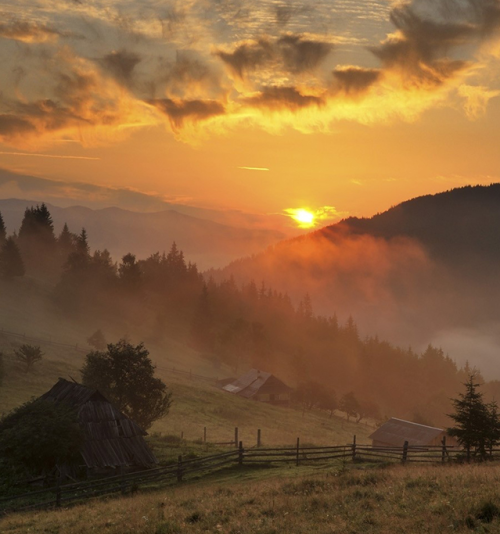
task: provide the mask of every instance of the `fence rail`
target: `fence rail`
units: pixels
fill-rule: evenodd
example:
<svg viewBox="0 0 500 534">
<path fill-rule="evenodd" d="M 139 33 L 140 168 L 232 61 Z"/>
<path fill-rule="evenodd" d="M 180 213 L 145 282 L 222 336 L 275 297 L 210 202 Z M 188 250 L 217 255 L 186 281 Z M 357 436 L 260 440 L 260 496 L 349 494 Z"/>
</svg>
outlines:
<svg viewBox="0 0 500 534">
<path fill-rule="evenodd" d="M 199 458 L 184 459 L 179 455 L 177 463 L 128 474 L 121 474 L 96 480 L 64 484 L 58 478 L 56 486 L 18 495 L 0 498 L 0 514 L 18 511 L 55 507 L 80 502 L 95 497 L 116 494 L 128 494 L 134 492 L 141 486 L 145 488 L 156 488 L 170 484 L 180 483 L 195 473 L 199 476 L 221 468 L 248 465 L 271 465 L 285 462 L 294 463 L 298 466 L 315 462 L 322 462 L 326 464 L 331 460 L 372 461 L 399 462 L 404 464 L 414 462 L 444 463 L 451 462 L 464 457 L 464 450 L 447 445 L 445 439 L 440 446 L 421 447 L 411 446 L 406 441 L 403 447 L 379 447 L 357 444 L 355 436 L 353 442 L 345 445 L 301 447 L 299 437 L 295 446 L 275 448 L 245 448 L 240 440 L 237 448 L 230 451 Z M 500 449 L 491 449 L 488 453 L 492 460 L 500 459 Z"/>
</svg>

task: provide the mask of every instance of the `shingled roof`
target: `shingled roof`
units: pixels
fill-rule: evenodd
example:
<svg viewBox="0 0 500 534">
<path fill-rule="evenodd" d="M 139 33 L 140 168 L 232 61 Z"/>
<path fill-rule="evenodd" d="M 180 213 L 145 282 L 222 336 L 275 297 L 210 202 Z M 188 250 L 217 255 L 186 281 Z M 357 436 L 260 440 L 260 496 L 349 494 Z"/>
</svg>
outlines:
<svg viewBox="0 0 500 534">
<path fill-rule="evenodd" d="M 46 393 L 39 398 L 43 400 L 49 400 L 59 403 L 64 403 L 71 406 L 76 410 L 79 424 L 84 434 L 84 441 L 80 451 L 87 468 L 97 468 L 131 466 L 150 467 L 158 462 L 142 437 L 148 434 L 135 423 L 124 415 L 100 393 L 94 389 L 60 378 L 58 382 Z"/>
<path fill-rule="evenodd" d="M 392 418 L 382 425 L 373 433 L 368 437 L 376 442 L 394 446 L 402 446 L 406 440 L 410 446 L 424 446 L 429 445 L 438 437 L 445 434 L 445 430 L 436 427 L 432 427 L 411 422 L 395 418 Z"/>
<path fill-rule="evenodd" d="M 228 392 L 247 398 L 252 398 L 258 393 L 288 393 L 292 389 L 270 373 L 254 369 L 252 369 L 233 382 L 225 385 L 222 389 Z"/>
</svg>

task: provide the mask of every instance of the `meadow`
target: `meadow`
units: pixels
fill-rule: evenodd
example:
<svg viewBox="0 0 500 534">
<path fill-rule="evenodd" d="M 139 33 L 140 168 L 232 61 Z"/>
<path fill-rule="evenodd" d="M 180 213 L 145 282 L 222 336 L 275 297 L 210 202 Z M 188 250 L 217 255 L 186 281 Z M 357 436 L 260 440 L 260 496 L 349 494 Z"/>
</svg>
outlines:
<svg viewBox="0 0 500 534">
<path fill-rule="evenodd" d="M 334 463 L 327 466 L 305 467 L 287 467 L 267 469 L 233 468 L 203 479 L 149 493 L 138 493 L 132 496 L 90 501 L 85 504 L 66 509 L 9 515 L 0 520 L 0 531 L 13 534 L 20 533 L 84 534 L 89 532 L 159 534 L 175 534 L 207 532 L 237 534 L 365 533 L 390 534 L 402 532 L 409 534 L 455 532 L 500 532 L 500 498 L 497 488 L 500 481 L 500 465 L 482 465 L 407 466 Z"/>
</svg>

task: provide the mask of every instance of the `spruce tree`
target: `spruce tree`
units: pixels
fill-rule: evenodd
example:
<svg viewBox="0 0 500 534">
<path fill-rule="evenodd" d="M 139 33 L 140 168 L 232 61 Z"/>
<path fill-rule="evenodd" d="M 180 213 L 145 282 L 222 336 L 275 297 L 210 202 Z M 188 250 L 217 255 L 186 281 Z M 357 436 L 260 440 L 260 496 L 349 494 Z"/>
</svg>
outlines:
<svg viewBox="0 0 500 534">
<path fill-rule="evenodd" d="M 4 220 L 1 213 L 0 214 L 0 245 L 5 241 L 7 236 L 6 231 Z"/>
<path fill-rule="evenodd" d="M 46 205 L 42 204 L 41 206 L 26 208 L 19 232 L 19 236 L 18 243 L 29 272 L 33 272 L 42 273 L 47 275 L 54 271 L 58 263 L 57 259 L 56 250 L 57 241 L 54 232 L 53 220 Z"/>
<path fill-rule="evenodd" d="M 0 251 L 0 271 L 3 276 L 8 278 L 20 276 L 24 276 L 25 272 L 24 264 L 18 247 L 13 237 L 10 237 L 6 239 Z"/>
<path fill-rule="evenodd" d="M 464 384 L 465 388 L 465 393 L 460 393 L 458 399 L 451 399 L 456 412 L 448 415 L 455 422 L 455 426 L 448 429 L 448 434 L 457 438 L 458 442 L 465 448 L 466 452 L 467 461 L 470 461 L 472 451 L 477 453 L 482 460 L 486 457 L 486 449 L 491 448 L 498 443 L 500 436 L 500 423 L 496 403 L 493 403 L 489 405 L 484 402 L 482 393 L 478 391 L 480 384 L 476 382 L 476 376 L 472 373 Z"/>
</svg>

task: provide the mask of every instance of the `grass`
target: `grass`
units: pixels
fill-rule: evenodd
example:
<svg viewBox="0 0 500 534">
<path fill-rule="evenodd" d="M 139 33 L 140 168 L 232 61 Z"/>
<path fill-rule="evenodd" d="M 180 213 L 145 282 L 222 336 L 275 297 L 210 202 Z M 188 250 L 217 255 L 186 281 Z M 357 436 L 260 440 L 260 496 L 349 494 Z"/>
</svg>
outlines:
<svg viewBox="0 0 500 534">
<path fill-rule="evenodd" d="M 0 520 L 0 532 L 5 533 L 38 533 L 81 534 L 89 532 L 159 534 L 218 532 L 233 534 L 365 533 L 391 534 L 397 532 L 410 534 L 456 532 L 500 532 L 500 496 L 497 490 L 500 479 L 500 465 L 406 466 L 395 465 L 378 468 L 355 464 L 335 464 L 328 467 L 281 468 L 275 469 L 232 469 L 196 482 L 187 483 L 151 493 L 138 493 L 133 496 L 94 501 L 68 509 L 10 515 Z"/>
</svg>

